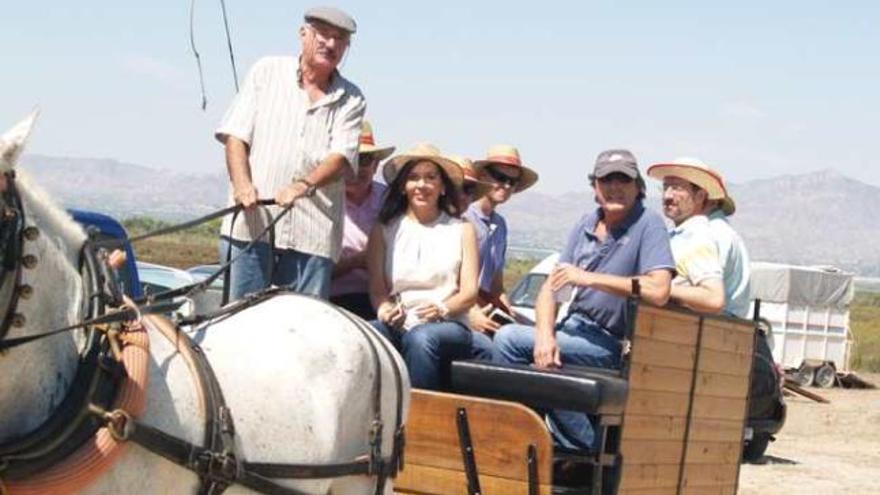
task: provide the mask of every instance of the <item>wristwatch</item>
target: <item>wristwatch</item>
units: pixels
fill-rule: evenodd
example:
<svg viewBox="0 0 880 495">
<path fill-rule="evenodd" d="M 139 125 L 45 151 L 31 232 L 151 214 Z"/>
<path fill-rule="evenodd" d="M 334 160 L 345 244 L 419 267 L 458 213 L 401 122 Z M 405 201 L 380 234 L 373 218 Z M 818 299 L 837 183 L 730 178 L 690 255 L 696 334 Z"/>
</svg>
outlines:
<svg viewBox="0 0 880 495">
<path fill-rule="evenodd" d="M 317 186 L 306 179 L 302 178 L 296 180 L 295 183 L 301 183 L 306 186 L 305 197 L 313 197 L 316 192 Z"/>
</svg>

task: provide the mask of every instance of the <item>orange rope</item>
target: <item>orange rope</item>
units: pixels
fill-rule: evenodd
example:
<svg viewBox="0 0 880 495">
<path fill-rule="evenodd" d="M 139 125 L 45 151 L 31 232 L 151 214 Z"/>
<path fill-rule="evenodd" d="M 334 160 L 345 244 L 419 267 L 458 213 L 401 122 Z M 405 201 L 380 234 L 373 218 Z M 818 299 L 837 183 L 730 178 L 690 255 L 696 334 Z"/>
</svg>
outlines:
<svg viewBox="0 0 880 495">
<path fill-rule="evenodd" d="M 114 440 L 107 427 L 102 427 L 91 439 L 68 458 L 44 472 L 29 479 L 7 483 L 5 488 L 10 495 L 34 495 L 78 492 L 92 483 L 109 469 L 113 464 L 127 449 L 127 443 Z M 117 397 L 111 410 L 121 409 L 136 418 L 142 415 L 146 406 L 146 396 L 149 372 L 149 337 L 141 322 L 128 325 L 125 331 L 121 333 L 119 341 L 122 345 L 122 362 L 127 373 L 127 378 L 121 386 Z"/>
</svg>

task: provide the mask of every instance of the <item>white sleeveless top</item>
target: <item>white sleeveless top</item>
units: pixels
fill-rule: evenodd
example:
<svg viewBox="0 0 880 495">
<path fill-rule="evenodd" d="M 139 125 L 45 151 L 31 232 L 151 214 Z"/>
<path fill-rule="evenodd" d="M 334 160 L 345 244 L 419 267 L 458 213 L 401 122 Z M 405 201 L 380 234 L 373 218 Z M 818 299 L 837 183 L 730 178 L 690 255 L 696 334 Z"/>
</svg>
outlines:
<svg viewBox="0 0 880 495">
<path fill-rule="evenodd" d="M 423 303 L 439 303 L 458 291 L 463 248 L 463 221 L 443 213 L 431 224 L 423 225 L 405 214 L 383 227 L 383 232 L 386 249 L 385 254 L 385 276 L 392 295 L 397 295 L 407 313 L 407 319 L 404 326 L 407 330 L 422 322 L 410 311 Z"/>
</svg>

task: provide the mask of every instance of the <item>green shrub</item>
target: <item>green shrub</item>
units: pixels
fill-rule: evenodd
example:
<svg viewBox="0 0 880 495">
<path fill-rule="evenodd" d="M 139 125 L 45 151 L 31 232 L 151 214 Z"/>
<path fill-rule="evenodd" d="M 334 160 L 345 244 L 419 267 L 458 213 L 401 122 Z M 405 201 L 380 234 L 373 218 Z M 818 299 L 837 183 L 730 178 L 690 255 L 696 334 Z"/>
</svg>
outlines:
<svg viewBox="0 0 880 495">
<path fill-rule="evenodd" d="M 852 366 L 854 370 L 870 372 L 880 372 L 880 294 L 874 293 L 857 293 L 850 307 L 851 328 L 854 340 Z"/>
</svg>

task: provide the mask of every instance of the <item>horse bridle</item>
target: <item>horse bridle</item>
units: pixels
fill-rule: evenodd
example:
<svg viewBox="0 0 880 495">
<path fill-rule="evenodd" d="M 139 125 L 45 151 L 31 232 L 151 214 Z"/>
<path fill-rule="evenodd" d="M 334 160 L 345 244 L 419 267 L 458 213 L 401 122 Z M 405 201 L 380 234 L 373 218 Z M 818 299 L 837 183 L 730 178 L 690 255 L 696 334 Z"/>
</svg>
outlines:
<svg viewBox="0 0 880 495">
<path fill-rule="evenodd" d="M 30 288 L 23 288 L 21 284 L 23 262 L 23 252 L 25 232 L 25 219 L 20 197 L 16 188 L 14 171 L 3 172 L 2 180 L 5 184 L 5 188 L 0 192 L 0 305 L 2 317 L 0 324 L 0 342 L 4 339 L 13 325 L 19 326 L 23 324 L 22 316 L 17 316 L 16 311 L 19 299 L 23 292 L 27 297 L 30 293 Z"/>
</svg>

